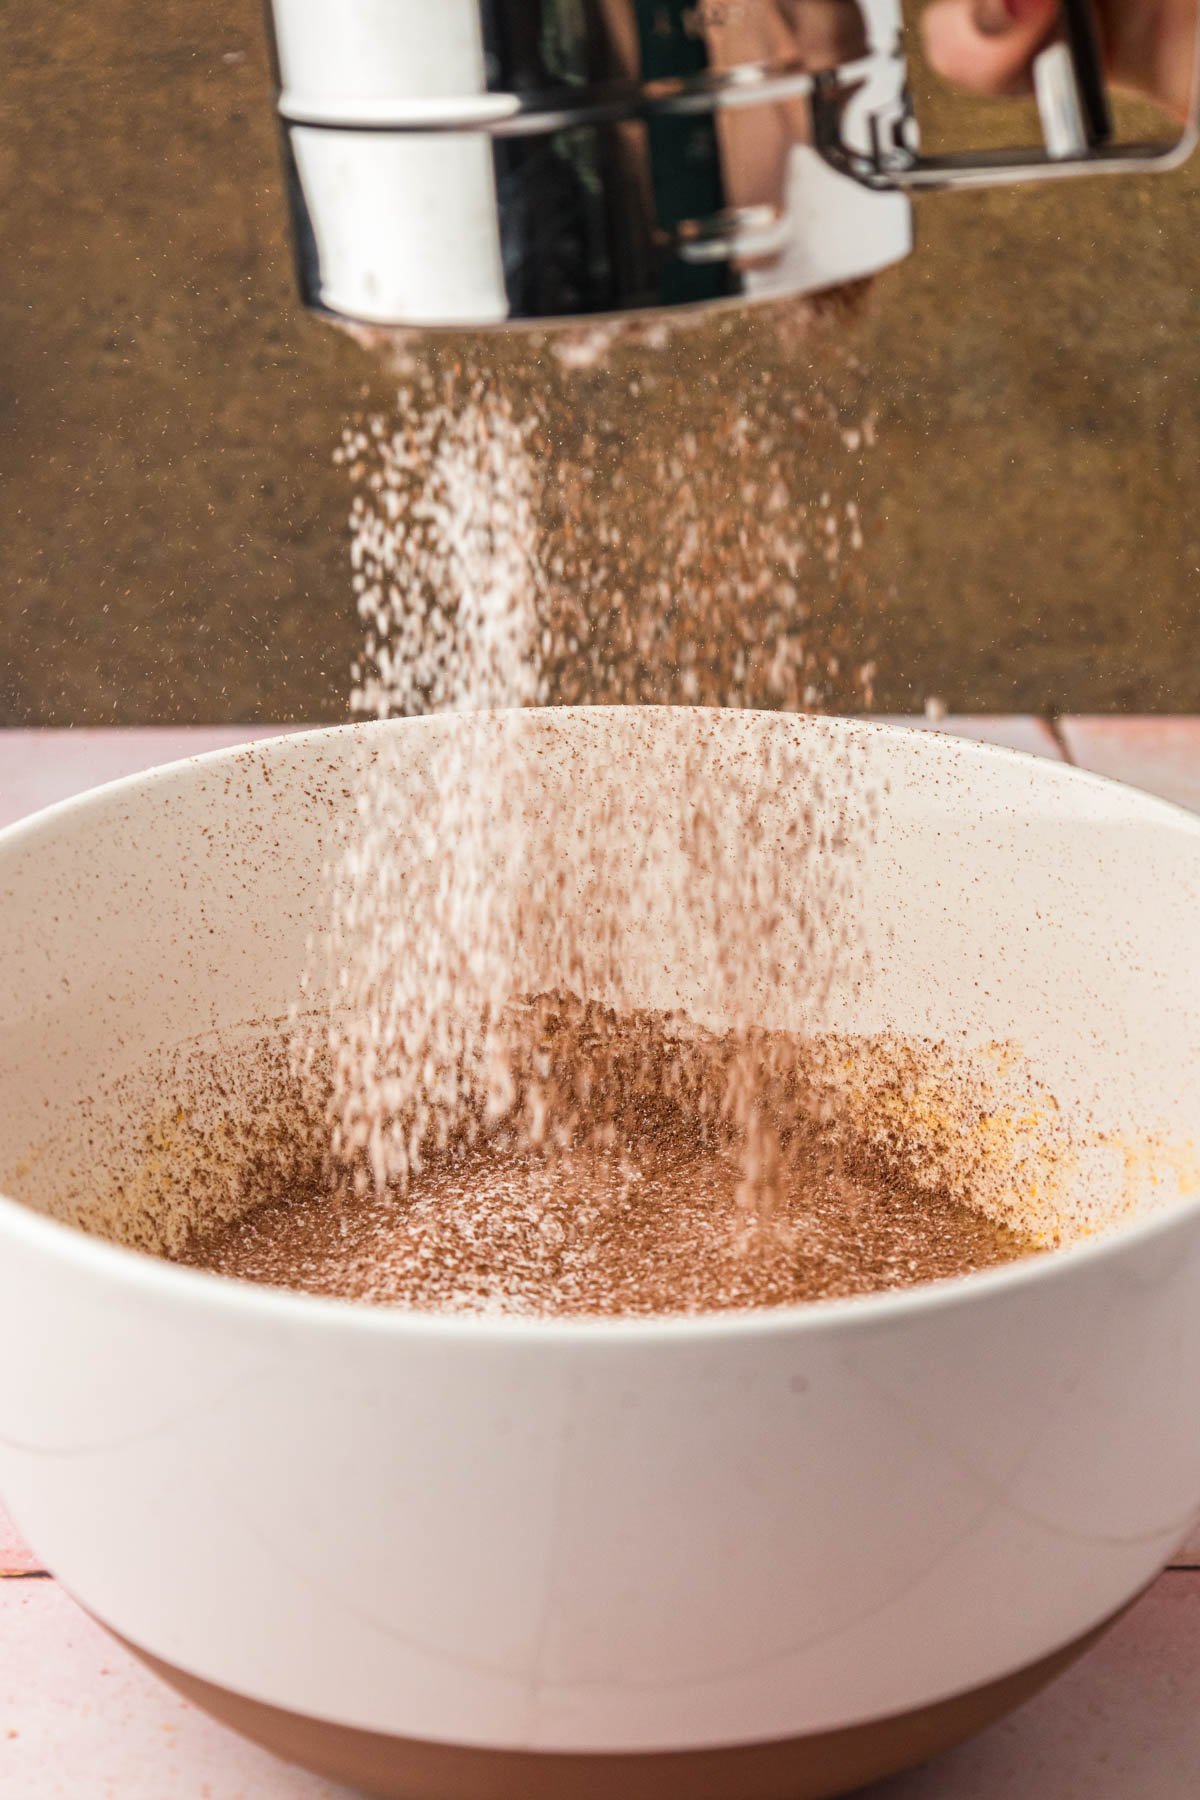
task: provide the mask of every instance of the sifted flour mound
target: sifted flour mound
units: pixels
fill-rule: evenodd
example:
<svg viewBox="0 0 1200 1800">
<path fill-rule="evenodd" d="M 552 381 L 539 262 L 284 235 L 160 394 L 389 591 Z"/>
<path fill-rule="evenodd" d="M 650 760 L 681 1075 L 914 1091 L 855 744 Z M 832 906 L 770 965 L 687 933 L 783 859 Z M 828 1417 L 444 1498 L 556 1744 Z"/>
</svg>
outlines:
<svg viewBox="0 0 1200 1800">
<path fill-rule="evenodd" d="M 499 1118 L 484 1103 L 406 1179 L 358 1193 L 317 1157 L 305 1173 L 254 1197 L 261 1175 L 250 1184 L 236 1217 L 191 1235 L 180 1260 L 223 1274 L 328 1296 L 433 1310 L 523 1314 L 665 1314 L 787 1304 L 885 1290 L 992 1266 L 1038 1250 L 1036 1238 L 965 1200 L 946 1168 L 916 1170 L 903 1137 L 877 1133 L 845 1079 L 850 1065 L 886 1099 L 888 1049 L 845 1040 L 806 1044 L 783 1033 L 705 1033 L 678 1016 L 615 1011 L 561 995 L 542 995 L 506 1009 L 504 1035 L 514 1093 Z M 744 1090 L 748 1079 L 755 1092 L 758 1181 L 746 1184 Z M 890 1047 L 903 1068 L 905 1047 Z"/>
</svg>

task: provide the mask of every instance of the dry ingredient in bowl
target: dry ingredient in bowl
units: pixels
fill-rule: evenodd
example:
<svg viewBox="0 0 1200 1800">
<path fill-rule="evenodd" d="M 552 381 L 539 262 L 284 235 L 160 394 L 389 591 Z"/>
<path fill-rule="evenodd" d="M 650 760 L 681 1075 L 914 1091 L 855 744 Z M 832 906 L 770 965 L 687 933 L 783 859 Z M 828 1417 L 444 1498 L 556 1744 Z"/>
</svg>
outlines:
<svg viewBox="0 0 1200 1800">
<path fill-rule="evenodd" d="M 507 1036 L 515 1093 L 504 1120 L 489 1121 L 483 1108 L 460 1120 L 458 1133 L 405 1179 L 363 1189 L 331 1168 L 315 1133 L 308 1162 L 275 1187 L 258 1159 L 247 1159 L 232 1219 L 191 1235 L 178 1259 L 215 1273 L 319 1295 L 435 1311 L 516 1315 L 654 1315 L 782 1305 L 883 1291 L 994 1266 L 1038 1250 L 1032 1234 L 992 1218 L 950 1187 L 915 1172 L 902 1139 L 879 1135 L 839 1103 L 829 1071 L 854 1057 L 851 1043 L 806 1044 L 783 1033 L 713 1035 L 665 1014 L 624 1013 L 556 995 L 509 1009 Z M 740 1099 L 749 1073 L 756 1100 L 749 1133 Z"/>
</svg>

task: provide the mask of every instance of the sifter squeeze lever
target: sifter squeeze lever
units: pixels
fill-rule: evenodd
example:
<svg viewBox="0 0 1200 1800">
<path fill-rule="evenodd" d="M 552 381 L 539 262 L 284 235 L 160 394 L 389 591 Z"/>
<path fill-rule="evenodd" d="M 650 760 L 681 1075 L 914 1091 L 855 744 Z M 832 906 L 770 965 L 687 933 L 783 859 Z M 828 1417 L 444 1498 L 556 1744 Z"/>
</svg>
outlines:
<svg viewBox="0 0 1200 1800">
<path fill-rule="evenodd" d="M 864 115 L 846 129 L 858 97 L 871 86 L 871 71 L 849 67 L 817 75 L 814 94 L 814 122 L 817 145 L 830 164 L 877 191 L 986 187 L 1098 173 L 1153 173 L 1174 169 L 1191 153 L 1197 139 L 1195 77 L 1191 118 L 1183 131 L 1171 140 L 1121 143 L 1115 140 L 1113 116 L 1104 79 L 1099 31 L 1093 0 L 1060 0 L 1060 32 L 1033 60 L 1033 84 L 1043 136 L 1042 146 L 922 155 L 908 82 L 903 80 L 890 98 L 877 87 Z"/>
</svg>

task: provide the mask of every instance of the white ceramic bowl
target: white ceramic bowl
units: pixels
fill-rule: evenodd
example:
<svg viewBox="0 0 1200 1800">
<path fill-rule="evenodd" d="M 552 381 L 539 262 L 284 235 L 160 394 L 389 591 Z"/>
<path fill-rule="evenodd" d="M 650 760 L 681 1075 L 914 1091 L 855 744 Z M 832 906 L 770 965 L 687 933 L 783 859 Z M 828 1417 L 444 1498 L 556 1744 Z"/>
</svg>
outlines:
<svg viewBox="0 0 1200 1800">
<path fill-rule="evenodd" d="M 0 834 L 0 1186 L 0 1232 L 0 1492 L 47 1565 L 96 1616 L 201 1700 L 276 1747 L 381 1794 L 809 1796 L 836 1792 L 929 1753 L 1027 1693 L 1155 1577 L 1200 1511 L 1200 1205 L 1189 1197 L 1192 1140 L 1200 1137 L 1200 824 L 1165 804 L 1059 766 L 917 732 L 763 715 L 596 709 L 338 730 L 260 744 L 123 781 Z M 828 1021 L 844 1029 L 933 1033 L 965 1046 L 1012 1040 L 1070 1113 L 1087 1111 L 1142 1173 L 1138 1217 L 1090 1243 L 961 1281 L 805 1309 L 635 1322 L 458 1319 L 360 1308 L 227 1282 L 137 1254 L 41 1215 L 37 1148 L 70 1133 L 81 1095 L 151 1050 L 285 1015 L 326 901 L 319 868 L 364 756 L 386 743 L 417 796 L 438 753 L 469 728 L 520 747 L 530 813 L 567 802 L 580 830 L 563 836 L 565 907 L 588 854 L 588 808 L 616 794 L 629 821 L 629 848 L 682 831 L 694 805 L 683 778 L 698 741 L 731 758 L 783 751 L 836 782 L 848 758 L 885 800 L 845 902 L 874 954 L 828 996 Z M 703 1007 L 714 942 L 671 942 L 673 910 L 652 902 L 627 921 L 626 999 Z M 782 829 L 800 800 L 782 780 L 747 849 L 726 819 L 730 858 L 794 857 Z M 774 973 L 763 1022 L 803 1023 L 804 994 Z"/>
</svg>

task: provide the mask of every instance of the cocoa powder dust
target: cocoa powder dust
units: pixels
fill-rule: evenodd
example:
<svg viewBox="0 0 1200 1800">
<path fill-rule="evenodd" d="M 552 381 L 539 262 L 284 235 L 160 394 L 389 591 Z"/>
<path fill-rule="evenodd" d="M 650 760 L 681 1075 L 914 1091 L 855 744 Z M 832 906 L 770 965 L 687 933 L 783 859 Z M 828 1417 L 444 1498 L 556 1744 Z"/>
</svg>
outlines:
<svg viewBox="0 0 1200 1800">
<path fill-rule="evenodd" d="M 1038 1250 L 1036 1239 L 917 1171 L 905 1141 L 853 1117 L 831 1076 L 856 1055 L 854 1043 L 811 1043 L 780 1033 L 707 1033 L 670 1014 L 625 1013 L 555 994 L 509 1008 L 504 1022 L 515 1094 L 502 1124 L 489 1123 L 482 1108 L 460 1121 L 456 1136 L 402 1181 L 358 1185 L 323 1152 L 319 1105 L 307 1127 L 294 1109 L 278 1116 L 286 1144 L 286 1179 L 272 1181 L 272 1155 L 246 1156 L 224 1223 L 192 1230 L 176 1259 L 215 1273 L 318 1295 L 433 1311 L 526 1315 L 647 1315 L 775 1306 L 888 1290 L 993 1266 Z M 743 1091 L 750 1078 L 756 1095 L 755 1156 L 747 1162 Z M 902 1068 L 902 1046 L 891 1046 L 885 1056 Z M 308 1154 L 295 1158 L 308 1130 Z"/>
</svg>

